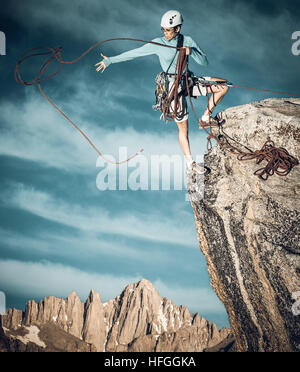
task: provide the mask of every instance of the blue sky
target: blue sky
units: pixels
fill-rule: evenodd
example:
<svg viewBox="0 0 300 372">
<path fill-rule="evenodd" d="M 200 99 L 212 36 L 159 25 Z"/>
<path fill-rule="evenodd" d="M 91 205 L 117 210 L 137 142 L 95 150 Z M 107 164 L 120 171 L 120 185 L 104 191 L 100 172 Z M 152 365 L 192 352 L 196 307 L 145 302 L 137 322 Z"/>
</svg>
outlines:
<svg viewBox="0 0 300 372">
<path fill-rule="evenodd" d="M 190 69 L 197 75 L 224 77 L 238 85 L 299 93 L 299 57 L 291 53 L 291 34 L 299 28 L 299 8 L 294 1 L 228 1 L 222 0 L 200 1 L 137 1 L 29 0 L 25 2 L 11 0 L 0 15 L 0 30 L 6 34 L 6 56 L 0 56 L 0 163 L 1 167 L 0 202 L 0 290 L 6 293 L 8 306 L 23 308 L 27 299 L 52 295 L 65 297 L 75 289 L 84 302 L 91 288 L 99 292 L 103 301 L 113 298 L 120 293 L 127 284 L 146 278 L 154 284 L 162 296 L 168 297 L 178 305 L 183 304 L 193 313 L 198 312 L 219 326 L 228 326 L 227 313 L 210 286 L 206 264 L 198 246 L 192 208 L 185 198 L 185 190 L 155 191 L 147 190 L 101 191 L 95 186 L 99 170 L 96 153 L 69 124 L 43 98 L 37 87 L 22 87 L 15 82 L 13 73 L 18 57 L 28 49 L 41 45 L 50 47 L 63 46 L 63 60 L 74 60 L 93 44 L 109 38 L 124 37 L 150 40 L 160 35 L 160 17 L 168 9 L 178 9 L 184 16 L 183 34 L 190 35 L 208 55 L 209 65 L 203 68 L 191 60 Z M 129 155 L 143 147 L 143 159 L 150 162 L 153 155 L 181 155 L 175 123 L 164 124 L 151 106 L 154 102 L 154 77 L 161 69 L 156 55 L 109 66 L 104 74 L 95 73 L 94 64 L 101 60 L 100 53 L 111 56 L 142 45 L 134 42 L 114 41 L 94 50 L 76 64 L 64 66 L 58 76 L 42 84 L 43 89 L 64 112 L 89 135 L 102 152 L 118 159 L 119 147 L 127 147 Z M 232 88 L 217 110 L 279 95 Z M 190 115 L 190 140 L 193 156 L 202 156 L 206 150 L 206 135 L 198 130 L 195 119 Z M 25 79 L 32 79 L 40 67 L 41 59 L 26 61 L 22 67 Z M 203 98 L 196 101 L 198 114 L 204 110 L 207 101 Z M 133 168 L 137 163 L 127 164 Z"/>
</svg>

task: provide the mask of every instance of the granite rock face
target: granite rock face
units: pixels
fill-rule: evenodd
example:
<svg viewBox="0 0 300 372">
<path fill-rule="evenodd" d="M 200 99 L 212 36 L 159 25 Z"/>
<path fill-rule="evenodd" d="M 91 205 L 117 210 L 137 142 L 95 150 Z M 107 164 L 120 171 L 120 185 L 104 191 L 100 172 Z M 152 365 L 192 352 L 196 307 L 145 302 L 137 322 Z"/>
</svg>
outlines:
<svg viewBox="0 0 300 372">
<path fill-rule="evenodd" d="M 228 337 L 230 331 L 224 328 L 219 331 L 215 324 L 208 321 L 196 314 L 192 315 L 186 307 L 173 304 L 169 299 L 161 297 L 150 281 L 143 279 L 137 283 L 128 285 L 118 297 L 103 304 L 98 293 L 92 290 L 84 305 L 74 291 L 65 300 L 51 296 L 37 303 L 31 300 L 27 304 L 25 313 L 19 310 L 11 309 L 5 315 L 1 316 L 2 334 L 2 345 L 9 345 L 8 351 L 50 351 L 56 348 L 61 351 L 65 346 L 69 351 L 128 352 L 167 351 L 184 351 L 199 352 L 218 344 Z M 55 345 L 55 338 L 48 335 L 57 334 L 56 339 L 60 341 L 60 345 Z M 69 343 L 65 342 L 69 337 L 73 337 Z M 49 347 L 47 340 L 52 340 Z M 74 350 L 66 345 L 73 345 Z M 71 342 L 77 339 L 77 343 Z M 24 340 L 27 342 L 24 347 Z"/>
<path fill-rule="evenodd" d="M 300 166 L 296 166 L 285 178 L 274 174 L 265 181 L 252 174 L 267 163 L 256 164 L 255 160 L 240 161 L 234 154 L 227 152 L 217 144 L 205 156 L 205 165 L 211 169 L 211 173 L 205 179 L 204 196 L 195 197 L 195 186 L 191 202 L 194 212 L 199 244 L 206 259 L 212 286 L 226 308 L 238 351 L 300 351 L 300 327 L 299 316 L 295 310 L 295 293 L 300 290 L 299 274 L 300 270 L 300 247 L 299 243 L 300 215 Z M 243 145 L 253 150 L 260 150 L 267 140 L 273 140 L 276 147 L 282 147 L 300 161 L 300 99 L 288 99 L 268 99 L 241 106 L 230 108 L 221 113 L 224 119 L 223 130 L 231 139 L 237 147 Z M 219 134 L 219 128 L 214 128 L 212 133 Z"/>
</svg>

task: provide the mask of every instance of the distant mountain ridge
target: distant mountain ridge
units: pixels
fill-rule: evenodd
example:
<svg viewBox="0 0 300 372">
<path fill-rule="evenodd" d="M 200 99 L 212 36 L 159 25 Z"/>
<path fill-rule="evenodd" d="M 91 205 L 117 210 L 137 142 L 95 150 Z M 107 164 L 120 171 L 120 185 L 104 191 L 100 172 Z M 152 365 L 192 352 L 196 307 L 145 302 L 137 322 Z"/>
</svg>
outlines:
<svg viewBox="0 0 300 372">
<path fill-rule="evenodd" d="M 143 279 L 137 283 L 128 285 L 121 294 L 114 299 L 103 304 L 98 293 L 92 289 L 85 303 L 82 302 L 74 291 L 65 299 L 52 296 L 45 298 L 38 303 L 32 300 L 28 301 L 24 313 L 22 310 L 10 309 L 1 318 L 0 350 L 5 351 L 60 351 L 137 352 L 201 352 L 217 345 L 230 337 L 230 330 L 223 328 L 219 331 L 216 325 L 201 317 L 197 312 L 194 316 L 185 306 L 177 306 L 168 299 L 161 297 L 150 281 Z"/>
</svg>

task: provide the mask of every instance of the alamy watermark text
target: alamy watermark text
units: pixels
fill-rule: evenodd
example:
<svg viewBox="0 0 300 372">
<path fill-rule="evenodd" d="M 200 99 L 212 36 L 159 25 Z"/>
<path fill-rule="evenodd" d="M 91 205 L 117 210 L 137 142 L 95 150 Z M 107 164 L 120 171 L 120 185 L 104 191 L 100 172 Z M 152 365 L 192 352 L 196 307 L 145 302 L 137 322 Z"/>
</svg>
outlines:
<svg viewBox="0 0 300 372">
<path fill-rule="evenodd" d="M 186 172 L 187 172 L 185 157 L 179 155 L 153 154 L 149 158 L 144 155 L 140 155 L 129 161 L 118 165 L 113 163 L 128 159 L 128 154 L 127 147 L 119 147 L 119 159 L 115 159 L 113 155 L 105 155 L 105 158 L 110 160 L 111 162 L 106 161 L 103 157 L 98 157 L 96 165 L 100 170 L 97 175 L 96 184 L 98 190 L 103 191 L 109 190 L 114 192 L 115 190 L 122 191 L 127 190 L 136 191 L 140 190 L 145 191 L 166 191 L 175 190 L 173 191 L 187 190 L 190 192 L 191 188 L 196 188 L 187 182 Z M 204 187 L 204 177 L 199 176 L 197 179 L 197 198 L 202 200 Z M 197 155 L 195 161 L 203 165 L 203 155 Z"/>
<path fill-rule="evenodd" d="M 4 292 L 0 291 L 0 315 L 1 315 L 5 314 L 6 310 L 6 297 Z"/>
<path fill-rule="evenodd" d="M 292 40 L 296 40 L 297 41 L 293 42 L 291 50 L 293 55 L 296 56 L 300 55 L 300 31 L 294 31 L 291 37 Z"/>
<path fill-rule="evenodd" d="M 0 55 L 6 55 L 6 37 L 4 32 L 0 31 Z"/>
</svg>

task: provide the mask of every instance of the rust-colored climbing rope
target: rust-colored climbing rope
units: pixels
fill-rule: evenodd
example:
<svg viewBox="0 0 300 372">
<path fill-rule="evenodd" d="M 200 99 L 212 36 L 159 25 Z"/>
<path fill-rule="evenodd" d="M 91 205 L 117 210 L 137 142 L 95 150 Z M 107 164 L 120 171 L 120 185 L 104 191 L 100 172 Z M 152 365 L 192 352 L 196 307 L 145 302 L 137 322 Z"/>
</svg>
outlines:
<svg viewBox="0 0 300 372">
<path fill-rule="evenodd" d="M 58 46 L 58 47 L 53 48 L 42 46 L 30 49 L 23 54 L 19 59 L 16 66 L 14 73 L 16 81 L 21 84 L 26 86 L 37 85 L 45 99 L 62 115 L 68 120 L 71 125 L 73 125 L 88 142 L 97 153 L 105 160 L 110 163 L 115 164 L 121 164 L 127 162 L 132 159 L 144 150 L 141 149 L 135 154 L 131 156 L 127 159 L 123 161 L 119 162 L 114 162 L 104 157 L 100 151 L 80 128 L 65 114 L 59 109 L 45 93 L 41 87 L 41 83 L 53 77 L 59 73 L 63 64 L 72 64 L 80 60 L 92 50 L 102 44 L 110 41 L 119 40 L 125 40 L 156 44 L 165 47 L 177 49 L 176 47 L 160 44 L 155 42 L 129 38 L 111 38 L 97 43 L 92 46 L 81 55 L 77 58 L 71 61 L 64 61 L 62 58 L 62 47 Z M 45 55 L 49 55 L 50 53 L 50 58 L 43 64 L 38 74 L 34 79 L 26 81 L 23 80 L 20 73 L 19 68 L 22 62 L 29 58 L 34 56 Z M 46 77 L 42 77 L 51 63 L 51 62 L 55 60 L 59 62 L 57 70 L 53 73 Z"/>
<path fill-rule="evenodd" d="M 247 149 L 247 152 L 241 150 L 229 142 L 238 142 L 226 134 L 221 125 L 219 128 L 219 135 L 210 134 L 208 137 L 209 142 L 212 138 L 217 141 L 221 148 L 232 153 L 237 155 L 237 159 L 242 161 L 256 159 L 256 164 L 260 164 L 263 160 L 268 162 L 264 167 L 260 168 L 253 173 L 259 177 L 259 178 L 265 181 L 270 176 L 276 174 L 279 176 L 287 176 L 293 168 L 295 166 L 299 165 L 299 161 L 294 157 L 285 149 L 281 147 L 276 147 L 273 141 L 267 140 L 260 150 L 253 151 L 240 143 L 239 145 Z"/>
<path fill-rule="evenodd" d="M 179 98 L 179 90 L 184 72 L 188 70 L 188 57 L 184 48 L 179 49 L 179 53 L 176 64 L 174 78 L 174 82 L 169 90 L 167 95 L 163 103 L 162 108 L 162 112 L 164 117 L 166 121 L 172 121 L 176 118 L 181 116 L 183 113 L 183 108 Z"/>
<path fill-rule="evenodd" d="M 259 176 L 261 179 L 266 180 L 275 173 L 280 176 L 285 176 L 291 171 L 294 166 L 299 165 L 299 161 L 294 157 L 289 154 L 286 149 L 282 148 L 276 148 L 273 141 L 267 141 L 263 146 L 261 150 L 257 150 L 252 153 L 244 154 L 240 154 L 238 157 L 239 160 L 245 160 L 256 159 L 256 164 L 260 164 L 264 159 L 268 162 L 266 166 L 255 171 L 254 174 Z"/>
<path fill-rule="evenodd" d="M 267 92 L 279 94 L 284 95 L 286 94 L 296 96 L 300 96 L 300 94 L 296 93 L 286 92 L 281 91 L 269 90 L 264 89 L 254 88 L 243 86 L 231 85 L 231 87 L 242 89 L 253 90 L 263 92 Z"/>
</svg>

